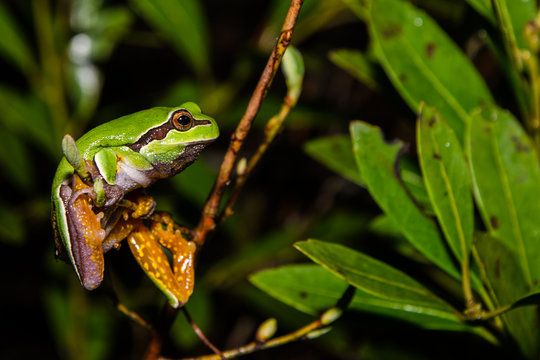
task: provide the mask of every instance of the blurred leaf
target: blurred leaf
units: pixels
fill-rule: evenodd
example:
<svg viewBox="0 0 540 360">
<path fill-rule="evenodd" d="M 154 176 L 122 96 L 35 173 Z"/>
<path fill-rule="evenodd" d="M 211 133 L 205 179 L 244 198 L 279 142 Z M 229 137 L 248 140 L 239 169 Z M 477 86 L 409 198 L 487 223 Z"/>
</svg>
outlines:
<svg viewBox="0 0 540 360">
<path fill-rule="evenodd" d="M 33 168 L 33 160 L 28 152 L 24 143 L 16 136 L 10 132 L 4 129 L 0 126 L 2 130 L 3 138 L 0 142 L 0 165 L 3 168 L 2 175 L 13 184 L 20 189 L 25 191 L 29 191 L 33 184 L 35 178 Z"/>
<path fill-rule="evenodd" d="M 311 140 L 305 144 L 304 151 L 309 155 L 335 172 L 347 179 L 361 186 L 365 186 L 357 167 L 355 161 L 354 155 L 352 151 L 352 144 L 350 138 L 345 135 L 336 135 L 334 136 L 316 139 Z"/>
<path fill-rule="evenodd" d="M 460 144 L 453 131 L 435 109 L 426 105 L 422 107 L 418 118 L 417 131 L 418 152 L 425 183 L 439 222 L 447 240 L 456 257 L 462 261 L 469 257 L 472 243 L 474 223 L 473 207 L 468 167 Z"/>
<path fill-rule="evenodd" d="M 26 140 L 34 142 L 50 155 L 60 154 L 60 139 L 56 139 L 46 106 L 36 97 L 32 95 L 23 95 L 18 93 L 14 90 L 0 85 L 0 124 L 4 124 L 4 126 Z"/>
<path fill-rule="evenodd" d="M 22 245 L 25 241 L 25 227 L 23 222 L 19 214 L 14 211 L 13 207 L 9 207 L 2 203 L 0 203 L 0 240 L 3 242 L 15 245 Z"/>
<path fill-rule="evenodd" d="M 204 159 L 204 155 L 198 159 L 196 163 L 184 170 L 180 176 L 176 176 L 171 179 L 173 186 L 178 192 L 198 206 L 202 206 L 207 198 L 212 188 L 214 181 L 216 172 L 212 169 Z"/>
<path fill-rule="evenodd" d="M 523 276 L 522 269 L 519 263 L 518 257 L 515 252 L 506 246 L 505 243 L 494 237 L 487 234 L 477 233 L 475 237 L 475 245 L 482 267 L 486 274 L 491 288 L 495 294 L 496 298 L 496 302 L 499 306 L 503 306 L 513 304 L 524 294 L 528 292 L 528 286 Z M 538 351 L 538 338 L 540 334 L 538 314 L 535 308 L 530 307 L 512 310 L 502 315 L 502 318 L 508 327 L 510 332 L 513 336 L 527 357 L 532 358 Z"/>
<path fill-rule="evenodd" d="M 359 121 L 354 121 L 350 128 L 357 165 L 370 193 L 380 207 L 399 228 L 412 245 L 434 263 L 456 278 L 460 277 L 452 258 L 434 222 L 423 214 L 411 199 L 395 171 L 399 158 L 399 153 L 403 146 L 402 142 L 395 142 L 391 145 L 384 143 L 381 134 L 380 129 Z"/>
<path fill-rule="evenodd" d="M 305 313 L 315 315 L 326 309 L 335 306 L 348 287 L 347 282 L 320 266 L 312 264 L 304 264 L 300 265 L 288 265 L 273 269 L 264 270 L 250 276 L 250 281 L 257 287 L 271 296 Z M 377 296 L 357 288 L 349 308 L 353 310 L 367 312 L 395 318 L 412 323 L 428 329 L 449 330 L 471 330 L 472 328 L 463 323 L 449 307 L 437 308 L 438 304 L 433 308 L 424 305 L 412 306 L 404 302 Z"/>
<path fill-rule="evenodd" d="M 369 14 L 369 10 L 367 7 L 365 2 L 357 0 L 342 0 L 356 15 L 358 17 L 362 20 L 364 21 L 368 19 Z"/>
<path fill-rule="evenodd" d="M 425 101 L 439 110 L 441 114 L 456 133 L 459 139 L 462 140 L 470 111 L 483 104 L 494 102 L 486 85 L 471 63 L 461 51 L 428 15 L 402 0 L 378 0 L 372 2 L 369 23 L 370 33 L 375 46 L 377 56 L 393 84 L 412 109 L 416 111 L 421 101 Z"/>
<path fill-rule="evenodd" d="M 475 10 L 486 18 L 494 25 L 496 21 L 495 14 L 494 14 L 491 0 L 466 0 Z"/>
<path fill-rule="evenodd" d="M 540 194 L 540 170 L 536 153 L 531 142 L 519 124 L 509 112 L 493 107 L 489 107 L 473 114 L 467 134 L 466 149 L 472 174 L 474 191 L 479 210 L 485 225 L 490 234 L 502 241 L 505 246 L 517 254 L 528 289 L 512 295 L 519 296 L 539 288 L 540 280 L 540 202 L 531 200 L 532 194 Z"/>
<path fill-rule="evenodd" d="M 348 72 L 352 76 L 367 86 L 372 89 L 378 89 L 377 79 L 376 81 L 377 69 L 376 64 L 365 54 L 360 51 L 356 50 L 341 49 L 330 52 L 329 57 L 332 62 L 337 66 Z"/>
<path fill-rule="evenodd" d="M 506 41 L 510 47 L 510 51 L 515 51 L 518 49 L 525 49 L 529 47 L 524 37 L 524 30 L 527 23 L 535 18 L 537 11 L 536 1 L 530 0 L 522 0 L 518 1 L 514 0 L 493 0 L 495 10 L 500 29 Z"/>
<path fill-rule="evenodd" d="M 34 56 L 22 34 L 21 30 L 16 22 L 12 18 L 6 7 L 0 2 L 0 35 L 0 55 L 17 67 L 28 76 L 35 69 L 36 65 L 34 61 Z"/>
<path fill-rule="evenodd" d="M 209 50 L 208 29 L 205 17 L 200 4 L 197 0 L 131 0 L 143 17 L 166 37 L 175 48 L 179 56 L 185 59 L 197 74 L 202 75 L 207 75 L 210 70 L 210 57 Z"/>
<path fill-rule="evenodd" d="M 291 101 L 292 105 L 296 104 L 302 90 L 303 79 L 305 70 L 304 65 L 303 59 L 301 54 L 296 48 L 289 46 L 286 51 L 283 57 L 282 65 L 282 69 L 285 77 L 288 90 L 287 94 Z"/>
</svg>

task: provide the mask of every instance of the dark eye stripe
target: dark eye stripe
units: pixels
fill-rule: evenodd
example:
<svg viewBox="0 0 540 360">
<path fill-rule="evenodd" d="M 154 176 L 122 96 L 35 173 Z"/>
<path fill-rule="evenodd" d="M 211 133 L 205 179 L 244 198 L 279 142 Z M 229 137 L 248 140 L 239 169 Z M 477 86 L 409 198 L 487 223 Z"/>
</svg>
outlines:
<svg viewBox="0 0 540 360">
<path fill-rule="evenodd" d="M 184 109 L 177 109 L 166 122 L 156 127 L 149 130 L 144 134 L 133 144 L 128 146 L 132 150 L 138 152 L 140 151 L 140 149 L 149 143 L 154 140 L 160 140 L 166 137 L 169 131 L 176 128 L 171 120 L 172 118 L 178 111 L 183 110 L 190 114 Z M 191 128 L 198 126 L 205 125 L 211 125 L 211 121 L 207 120 L 198 120 L 193 118 L 193 123 Z"/>
</svg>

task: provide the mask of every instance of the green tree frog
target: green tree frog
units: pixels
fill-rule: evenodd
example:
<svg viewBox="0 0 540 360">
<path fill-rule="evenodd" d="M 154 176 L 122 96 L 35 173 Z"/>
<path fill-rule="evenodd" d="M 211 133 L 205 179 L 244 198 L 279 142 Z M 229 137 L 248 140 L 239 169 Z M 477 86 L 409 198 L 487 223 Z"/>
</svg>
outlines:
<svg viewBox="0 0 540 360">
<path fill-rule="evenodd" d="M 72 263 L 83 286 L 90 290 L 95 288 L 103 281 L 104 265 L 104 253 L 120 244 L 127 237 L 131 251 L 145 272 L 167 296 L 171 304 L 176 307 L 186 302 L 193 288 L 192 258 L 196 248 L 194 243 L 186 241 L 168 214 L 154 211 L 155 204 L 152 198 L 135 189 L 147 187 L 160 178 L 168 178 L 180 172 L 196 160 L 201 150 L 219 136 L 219 129 L 214 119 L 203 114 L 196 103 L 188 102 L 176 108 L 159 107 L 141 111 L 103 124 L 86 133 L 75 142 L 69 135 L 65 136 L 62 144 L 64 155 L 57 169 L 52 186 L 52 221 L 55 232 L 57 256 Z M 172 270 L 161 246 L 170 250 L 173 256 Z"/>
</svg>

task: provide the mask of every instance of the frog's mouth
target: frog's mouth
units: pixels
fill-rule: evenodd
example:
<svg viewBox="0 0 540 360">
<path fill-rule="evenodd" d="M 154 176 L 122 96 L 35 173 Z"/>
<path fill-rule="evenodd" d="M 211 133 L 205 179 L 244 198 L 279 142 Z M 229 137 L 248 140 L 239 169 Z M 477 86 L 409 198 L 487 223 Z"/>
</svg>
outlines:
<svg viewBox="0 0 540 360">
<path fill-rule="evenodd" d="M 164 178 L 173 176 L 182 171 L 194 162 L 198 157 L 200 153 L 207 145 L 213 141 L 213 139 L 206 139 L 187 144 L 183 144 L 185 147 L 183 152 L 175 159 L 171 162 L 157 163 L 153 163 L 153 169 L 148 171 L 150 172 L 149 177 Z"/>
</svg>

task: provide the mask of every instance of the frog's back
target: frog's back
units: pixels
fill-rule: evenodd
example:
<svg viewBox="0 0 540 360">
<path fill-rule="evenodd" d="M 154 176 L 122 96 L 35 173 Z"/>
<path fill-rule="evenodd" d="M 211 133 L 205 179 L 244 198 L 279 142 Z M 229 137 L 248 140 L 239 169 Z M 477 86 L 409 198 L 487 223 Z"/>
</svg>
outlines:
<svg viewBox="0 0 540 360">
<path fill-rule="evenodd" d="M 91 159 L 100 148 L 129 145 L 133 143 L 148 130 L 164 123 L 168 121 L 168 114 L 175 108 L 165 107 L 155 107 L 124 116 L 102 124 L 89 131 L 76 141 L 77 146 L 85 159 Z"/>
</svg>

